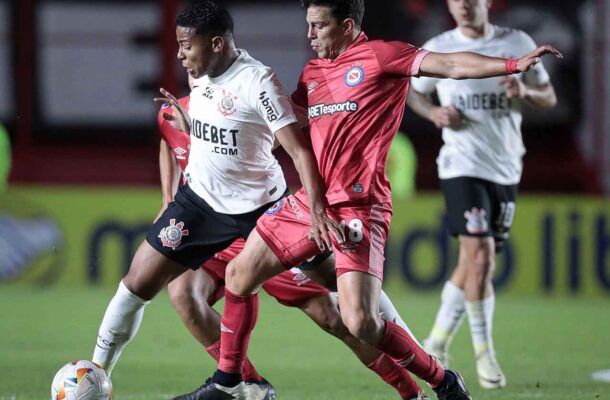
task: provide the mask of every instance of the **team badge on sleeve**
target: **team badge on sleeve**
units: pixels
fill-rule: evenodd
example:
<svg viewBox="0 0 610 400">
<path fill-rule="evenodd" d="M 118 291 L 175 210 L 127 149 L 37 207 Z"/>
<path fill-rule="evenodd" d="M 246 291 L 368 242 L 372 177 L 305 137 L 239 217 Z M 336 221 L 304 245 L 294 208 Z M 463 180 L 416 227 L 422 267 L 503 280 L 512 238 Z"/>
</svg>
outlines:
<svg viewBox="0 0 610 400">
<path fill-rule="evenodd" d="M 352 87 L 356 86 L 361 83 L 364 79 L 365 74 L 363 68 L 359 66 L 352 66 L 347 72 L 344 77 L 344 81 L 347 86 Z"/>
<path fill-rule="evenodd" d="M 162 229 L 158 236 L 161 241 L 163 246 L 172 248 L 173 251 L 181 244 L 182 236 L 189 236 L 189 231 L 184 229 L 184 222 L 180 222 L 176 224 L 176 219 L 170 219 L 170 225 Z"/>
<path fill-rule="evenodd" d="M 469 211 L 467 210 L 464 214 L 464 216 L 467 220 L 466 227 L 467 231 L 471 234 L 479 234 L 484 233 L 488 231 L 488 226 L 485 209 L 479 209 L 474 207 Z"/>
</svg>

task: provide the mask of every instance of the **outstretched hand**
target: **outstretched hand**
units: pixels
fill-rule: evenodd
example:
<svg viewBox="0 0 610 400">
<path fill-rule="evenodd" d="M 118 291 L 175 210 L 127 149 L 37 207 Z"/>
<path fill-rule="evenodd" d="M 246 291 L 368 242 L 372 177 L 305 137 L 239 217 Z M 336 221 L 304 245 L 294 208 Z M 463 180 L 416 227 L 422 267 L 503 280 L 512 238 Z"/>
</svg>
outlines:
<svg viewBox="0 0 610 400">
<path fill-rule="evenodd" d="M 541 56 L 548 54 L 552 54 L 559 58 L 563 58 L 563 56 L 558 50 L 553 47 L 549 45 L 545 45 L 537 48 L 519 59 L 518 58 L 517 67 L 518 72 L 526 72 L 532 68 L 541 61 Z"/>
<path fill-rule="evenodd" d="M 163 88 L 160 88 L 160 93 L 165 97 L 154 98 L 154 101 L 158 103 L 167 104 L 172 108 L 172 113 L 166 112 L 162 114 L 164 119 L 168 121 L 173 128 L 189 133 L 190 131 L 190 119 L 187 113 L 182 106 L 176 97 L 169 92 Z"/>
<path fill-rule="evenodd" d="M 317 212 L 311 209 L 311 226 L 309 231 L 308 238 L 315 241 L 321 251 L 330 250 L 332 249 L 332 243 L 330 238 L 329 231 L 334 236 L 336 241 L 340 244 L 345 242 L 345 235 L 339 224 L 329 217 L 324 210 Z"/>
</svg>

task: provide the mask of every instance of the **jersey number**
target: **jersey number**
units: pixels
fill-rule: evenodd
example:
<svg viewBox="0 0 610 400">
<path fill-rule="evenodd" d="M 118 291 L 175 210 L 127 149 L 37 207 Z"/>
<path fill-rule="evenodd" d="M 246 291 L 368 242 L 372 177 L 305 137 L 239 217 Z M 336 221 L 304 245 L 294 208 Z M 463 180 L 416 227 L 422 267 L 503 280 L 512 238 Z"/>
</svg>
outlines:
<svg viewBox="0 0 610 400">
<path fill-rule="evenodd" d="M 362 229 L 364 225 L 360 219 L 353 219 L 348 223 L 344 220 L 341 221 L 340 226 L 343 231 L 345 232 L 346 224 L 349 229 L 347 236 L 349 240 L 354 243 L 358 243 L 362 241 L 364 236 Z"/>
</svg>

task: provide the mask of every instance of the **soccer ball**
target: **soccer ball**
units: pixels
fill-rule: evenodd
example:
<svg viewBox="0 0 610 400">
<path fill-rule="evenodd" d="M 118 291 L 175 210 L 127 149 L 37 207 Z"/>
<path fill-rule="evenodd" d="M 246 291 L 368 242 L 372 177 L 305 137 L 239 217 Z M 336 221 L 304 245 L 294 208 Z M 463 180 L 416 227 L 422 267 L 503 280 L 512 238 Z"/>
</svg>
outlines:
<svg viewBox="0 0 610 400">
<path fill-rule="evenodd" d="M 77 360 L 69 363 L 61 367 L 54 377 L 51 388 L 51 400 L 110 400 L 112 397 L 112 385 L 110 380 L 105 371 L 89 361 L 83 360 Z"/>
</svg>

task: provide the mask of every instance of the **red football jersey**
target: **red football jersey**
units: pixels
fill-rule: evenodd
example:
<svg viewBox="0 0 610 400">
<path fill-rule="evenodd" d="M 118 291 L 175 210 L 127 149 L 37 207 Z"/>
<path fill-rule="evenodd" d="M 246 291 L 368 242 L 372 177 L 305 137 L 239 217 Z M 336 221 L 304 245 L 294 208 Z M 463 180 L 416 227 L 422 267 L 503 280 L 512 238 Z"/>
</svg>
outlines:
<svg viewBox="0 0 610 400">
<path fill-rule="evenodd" d="M 181 171 L 184 172 L 188 161 L 190 142 L 190 137 L 188 133 L 173 128 L 169 122 L 163 118 L 163 113 L 173 113 L 171 108 L 168 104 L 163 104 L 157 115 L 159 129 L 162 137 L 171 148 L 176 156 Z M 186 96 L 179 99 L 180 103 L 186 112 L 188 112 L 190 96 Z"/>
<path fill-rule="evenodd" d="M 418 75 L 421 62 L 428 52 L 403 42 L 370 41 L 362 32 L 351 46 L 334 60 L 314 59 L 304 68 L 292 100 L 297 113 L 302 115 L 307 113 L 313 149 L 327 188 L 327 199 L 330 204 L 349 202 L 361 204 L 391 203 L 391 189 L 385 170 L 387 156 L 392 140 L 399 128 L 404 112 L 410 76 Z"/>
</svg>

